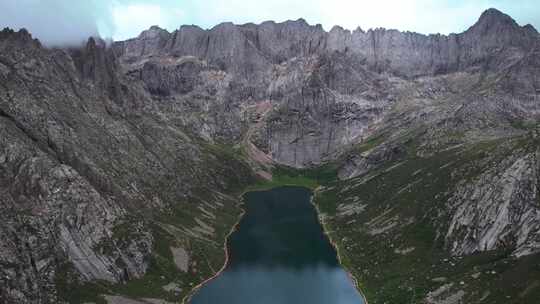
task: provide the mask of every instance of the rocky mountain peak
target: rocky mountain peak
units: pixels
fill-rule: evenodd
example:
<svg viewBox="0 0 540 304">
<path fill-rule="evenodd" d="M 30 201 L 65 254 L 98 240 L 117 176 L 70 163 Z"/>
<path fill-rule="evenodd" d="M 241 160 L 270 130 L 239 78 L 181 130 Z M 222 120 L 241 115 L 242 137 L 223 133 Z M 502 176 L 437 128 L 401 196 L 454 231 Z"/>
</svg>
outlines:
<svg viewBox="0 0 540 304">
<path fill-rule="evenodd" d="M 99 48 L 103 49 L 107 48 L 107 42 L 101 38 L 99 37 L 89 37 L 86 43 L 86 49 L 92 49 Z"/>
<path fill-rule="evenodd" d="M 167 30 L 163 29 L 156 25 L 153 25 L 148 29 L 144 31 L 139 34 L 138 39 L 152 40 L 159 39 L 167 39 L 170 34 Z"/>
<path fill-rule="evenodd" d="M 323 29 L 321 25 L 310 25 L 303 18 L 281 22 L 267 21 L 259 24 L 249 23 L 239 25 L 229 22 L 219 24 L 207 30 L 194 26 L 183 26 L 178 30 L 171 33 L 156 26 L 144 31 L 139 37 L 122 42 L 115 42 L 119 56 L 130 62 L 136 62 L 144 57 L 173 55 L 178 56 L 194 56 L 231 71 L 243 71 L 243 74 L 261 74 L 261 69 L 266 69 L 270 63 L 282 63 L 285 59 L 337 51 L 345 51 L 353 54 L 368 63 L 368 67 L 378 72 L 386 71 L 400 76 L 413 77 L 424 75 L 442 74 L 479 67 L 482 63 L 493 62 L 491 68 L 495 69 L 507 59 L 515 57 L 510 52 L 522 54 L 528 52 L 539 35 L 531 25 L 521 27 L 509 16 L 495 9 L 489 9 L 484 12 L 476 23 L 465 32 L 449 36 L 441 35 L 427 35 L 380 28 L 364 31 L 358 28 L 352 32 L 336 25 L 328 32 Z M 499 53 L 504 48 L 508 53 Z"/>
<path fill-rule="evenodd" d="M 35 46 L 41 46 L 41 44 L 38 39 L 34 39 L 30 33 L 24 28 L 19 29 L 18 31 L 14 31 L 14 30 L 8 27 L 7 27 L 0 31 L 0 39 L 5 40 L 3 39 L 7 39 L 17 43 L 28 44 L 32 44 Z"/>
<path fill-rule="evenodd" d="M 216 25 L 212 28 L 212 30 L 219 29 L 231 29 L 236 27 L 234 23 L 230 22 L 223 22 Z"/>
<path fill-rule="evenodd" d="M 157 53 L 163 48 L 171 36 L 171 35 L 167 30 L 163 29 L 155 25 L 140 33 L 138 37 L 126 40 L 126 41 L 119 44 L 117 41 L 115 51 L 126 54 L 130 56 L 136 57 L 144 56 L 152 54 Z"/>
<path fill-rule="evenodd" d="M 479 19 L 479 21 L 489 20 L 490 21 L 500 21 L 515 22 L 510 16 L 494 8 L 489 8 L 482 13 Z"/>
<path fill-rule="evenodd" d="M 534 35 L 537 35 L 538 37 L 538 32 L 535 27 L 530 24 L 525 24 L 527 25 L 523 26 L 523 29 Z"/>
<path fill-rule="evenodd" d="M 163 29 L 157 25 L 152 25 L 149 29 L 149 30 L 154 31 L 162 31 L 165 29 Z"/>
<path fill-rule="evenodd" d="M 519 26 L 513 18 L 506 14 L 494 8 L 490 8 L 482 13 L 478 20 L 468 31 L 477 31 L 482 33 L 497 32 L 499 33 L 503 31 L 514 30 L 518 31 L 523 29 L 524 27 Z"/>
<path fill-rule="evenodd" d="M 310 26 L 306 20 L 302 18 L 298 18 L 300 19 L 292 20 L 288 20 L 284 22 L 286 25 L 291 26 L 304 27 L 308 27 Z"/>
<path fill-rule="evenodd" d="M 183 25 L 181 25 L 179 30 L 181 31 L 184 30 L 190 30 L 188 29 L 195 30 L 199 30 L 203 31 L 203 29 L 197 25 L 191 24 L 192 25 L 185 24 Z"/>
<path fill-rule="evenodd" d="M 343 28 L 344 27 L 338 25 L 334 25 L 331 29 L 330 32 L 342 32 L 347 31 L 347 30 Z"/>
</svg>

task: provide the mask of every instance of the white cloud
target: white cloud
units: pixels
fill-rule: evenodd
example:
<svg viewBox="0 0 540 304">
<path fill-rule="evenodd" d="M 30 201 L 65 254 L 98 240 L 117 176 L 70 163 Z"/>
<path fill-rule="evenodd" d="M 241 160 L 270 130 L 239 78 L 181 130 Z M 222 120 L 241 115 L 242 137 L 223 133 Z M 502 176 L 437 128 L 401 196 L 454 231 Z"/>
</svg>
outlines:
<svg viewBox="0 0 540 304">
<path fill-rule="evenodd" d="M 98 30 L 97 22 L 99 19 L 102 24 L 109 23 L 110 13 L 104 5 L 103 0 L 81 1 L 51 0 L 44 1 L 40 0 L 0 0 L 0 27 L 10 27 L 17 30 L 21 28 L 25 28 L 31 32 L 33 36 L 38 38 L 46 44 L 51 45 L 77 44 L 84 42 L 89 36 L 98 35 Z"/>
<path fill-rule="evenodd" d="M 129 5 L 116 4 L 113 8 L 113 15 L 114 31 L 113 38 L 116 40 L 122 40 L 134 37 L 140 34 L 139 33 L 153 25 L 158 25 L 165 28 L 173 29 L 180 25 L 182 21 L 183 13 L 182 9 L 176 8 L 167 11 L 160 6 L 155 4 L 127 4 Z"/>
</svg>

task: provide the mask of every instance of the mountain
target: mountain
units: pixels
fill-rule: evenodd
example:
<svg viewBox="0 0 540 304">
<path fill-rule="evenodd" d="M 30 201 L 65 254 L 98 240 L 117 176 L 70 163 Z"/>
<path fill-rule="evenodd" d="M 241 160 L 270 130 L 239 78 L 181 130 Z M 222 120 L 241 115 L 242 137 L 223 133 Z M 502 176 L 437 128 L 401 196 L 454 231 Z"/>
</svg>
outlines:
<svg viewBox="0 0 540 304">
<path fill-rule="evenodd" d="M 136 38 L 114 44 L 115 52 L 134 79 L 142 81 L 155 96 L 175 104 L 184 111 L 193 111 L 184 107 L 184 99 L 177 96 L 189 96 L 189 102 L 199 97 L 215 99 L 207 114 L 194 118 L 195 129 L 210 134 L 202 134 L 214 139 L 236 140 L 243 135 L 239 127 L 219 125 L 232 120 L 235 126 L 241 118 L 243 105 L 260 105 L 267 101 L 287 113 L 255 133 L 259 149 L 280 163 L 296 167 L 305 167 L 332 159 L 341 146 L 357 142 L 360 137 L 368 135 L 368 129 L 395 103 L 394 99 L 404 94 L 392 81 L 411 83 L 413 79 L 460 73 L 466 73 L 461 79 L 474 75 L 499 77 L 538 47 L 538 33 L 532 27 L 521 27 L 508 16 L 493 9 L 485 12 L 476 24 L 462 34 L 446 36 L 420 34 L 381 29 L 351 32 L 335 27 L 328 33 L 319 26 L 310 26 L 304 20 L 288 21 L 280 24 L 265 22 L 259 25 L 250 24 L 240 25 L 225 23 L 206 31 L 194 26 L 184 26 L 171 34 L 154 26 Z M 223 80 L 214 85 L 230 87 L 225 93 L 207 94 L 208 84 L 219 79 L 196 79 L 202 75 L 224 72 Z M 516 79 L 510 86 L 525 85 L 528 79 Z M 536 94 L 532 87 L 520 94 Z M 217 117 L 222 113 L 227 117 L 218 117 L 214 123 L 210 117 Z M 220 106 L 227 106 L 226 111 L 221 111 Z M 526 109 L 521 115 L 531 115 Z M 182 70 L 180 78 L 176 70 Z"/>
<path fill-rule="evenodd" d="M 223 241 L 241 213 L 238 197 L 247 186 L 270 179 L 279 184 L 282 176 L 312 178 L 320 184 L 313 199 L 344 264 L 359 282 L 370 303 L 533 303 L 540 293 L 540 145 L 538 140 L 540 113 L 540 35 L 531 25 L 519 26 L 511 17 L 491 8 L 470 28 L 461 34 L 428 35 L 384 29 L 348 31 L 336 26 L 326 33 L 320 25 L 311 26 L 303 20 L 237 25 L 226 22 L 208 30 L 186 25 L 171 33 L 154 26 L 132 39 L 107 45 L 95 37 L 79 48 L 45 48 L 25 30 L 0 32 L 0 199 L 0 299 L 6 303 L 103 302 L 102 294 L 177 300 L 218 270 L 224 262 Z"/>
</svg>

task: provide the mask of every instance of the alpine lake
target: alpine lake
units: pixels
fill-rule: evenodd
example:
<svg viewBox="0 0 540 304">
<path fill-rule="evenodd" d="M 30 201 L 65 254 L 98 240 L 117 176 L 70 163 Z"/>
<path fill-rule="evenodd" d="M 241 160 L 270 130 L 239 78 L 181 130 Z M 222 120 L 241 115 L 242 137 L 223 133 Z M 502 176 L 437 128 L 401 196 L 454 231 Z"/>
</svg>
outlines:
<svg viewBox="0 0 540 304">
<path fill-rule="evenodd" d="M 317 304 L 364 304 L 363 297 L 357 290 L 352 279 L 339 263 L 336 251 L 325 234 L 314 206 L 310 202 L 312 193 L 308 188 L 284 186 L 264 191 L 247 192 L 244 196 L 244 205 L 245 213 L 227 240 L 228 261 L 223 271 L 196 290 L 188 302 L 192 304 L 298 304 L 302 303 Z"/>
</svg>

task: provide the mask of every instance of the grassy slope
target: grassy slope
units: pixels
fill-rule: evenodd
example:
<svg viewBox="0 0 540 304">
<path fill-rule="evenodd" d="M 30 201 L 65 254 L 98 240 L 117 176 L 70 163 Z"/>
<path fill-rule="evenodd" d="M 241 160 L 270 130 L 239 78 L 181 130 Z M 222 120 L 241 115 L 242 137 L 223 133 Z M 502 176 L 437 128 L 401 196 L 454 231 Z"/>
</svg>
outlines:
<svg viewBox="0 0 540 304">
<path fill-rule="evenodd" d="M 516 261 L 504 251 L 484 253 L 465 257 L 451 258 L 443 246 L 443 237 L 437 238 L 436 229 L 445 225 L 444 203 L 456 180 L 462 178 L 472 178 L 482 171 L 486 158 L 495 161 L 524 143 L 522 139 L 482 143 L 469 148 L 449 150 L 426 158 L 410 157 L 397 166 L 391 163 L 371 174 L 372 179 L 358 178 L 343 182 L 334 182 L 318 193 L 315 201 L 320 211 L 326 215 L 325 225 L 330 236 L 337 244 L 344 266 L 350 270 L 358 280 L 362 291 L 370 303 L 421 303 L 427 293 L 447 283 L 453 283 L 453 291 L 465 290 L 465 303 L 474 303 L 485 296 L 483 303 L 535 303 L 540 296 L 540 255 L 532 256 Z M 352 204 L 352 197 L 359 204 L 365 205 L 364 211 L 356 215 L 338 216 L 338 203 Z M 390 223 L 395 223 L 397 227 L 377 234 L 370 233 L 376 228 L 388 227 Z M 450 175 L 457 166 L 461 167 L 461 176 Z M 402 250 L 415 248 L 406 254 Z"/>
<path fill-rule="evenodd" d="M 410 157 L 398 166 L 394 163 L 370 173 L 371 179 L 363 181 L 359 178 L 346 181 L 337 181 L 335 166 L 327 165 L 315 169 L 297 170 L 285 167 L 274 168 L 272 181 L 237 181 L 230 192 L 233 198 L 246 191 L 266 189 L 286 185 L 304 186 L 313 189 L 323 186 L 321 191 L 317 191 L 315 202 L 320 212 L 325 215 L 325 228 L 338 248 L 342 263 L 358 280 L 361 289 L 370 303 L 420 303 L 428 292 L 448 283 L 454 283 L 454 288 L 466 290 L 466 303 L 472 303 L 489 291 L 484 303 L 533 303 L 540 295 L 540 256 L 531 256 L 517 261 L 508 256 L 508 252 L 489 252 L 472 256 L 456 258 L 449 257 L 441 242 L 436 239 L 436 226 L 444 222 L 444 218 L 438 216 L 453 181 L 450 173 L 459 162 L 464 167 L 463 174 L 472 178 L 482 170 L 482 159 L 489 157 L 503 157 L 505 153 L 511 153 L 513 144 L 521 144 L 517 141 L 500 150 L 501 141 L 483 143 L 467 149 L 450 150 L 427 158 Z M 99 302 L 98 293 L 116 293 L 135 298 L 154 297 L 178 301 L 190 291 L 192 287 L 214 274 L 224 264 L 223 243 L 226 235 L 240 215 L 239 200 L 232 199 L 225 202 L 219 213 L 215 242 L 206 242 L 169 233 L 158 225 L 154 225 L 155 247 L 150 270 L 143 278 L 134 280 L 124 285 L 88 284 L 83 288 L 63 288 L 71 292 L 72 304 L 91 300 Z M 199 266 L 197 270 L 184 273 L 176 270 L 169 247 L 176 244 L 187 246 L 191 251 Z M 199 213 L 196 200 L 179 206 L 168 214 L 162 215 L 159 222 L 172 224 L 189 222 Z M 369 234 L 365 224 L 384 213 L 382 219 L 395 218 L 400 228 L 376 235 Z M 350 202 L 354 197 L 367 206 L 365 211 L 357 215 L 337 216 L 339 203 Z M 184 288 L 181 296 L 165 293 L 161 287 L 172 280 Z M 223 147 L 215 147 L 215 153 L 223 156 L 225 160 L 236 157 L 235 152 Z M 380 143 L 377 139 L 366 143 L 371 147 L 358 147 L 361 152 Z M 412 248 L 412 252 L 405 254 L 396 253 L 396 249 Z M 204 197 L 207 191 L 201 191 L 200 198 Z M 441 222 L 432 221 L 437 217 Z"/>
<path fill-rule="evenodd" d="M 221 193 L 217 193 L 212 185 L 203 185 L 199 188 L 195 188 L 186 198 L 155 214 L 146 214 L 146 218 L 142 218 L 138 215 L 130 215 L 138 218 L 126 218 L 124 222 L 115 227 L 113 239 L 122 239 L 129 238 L 129 223 L 144 220 L 150 228 L 154 239 L 149 269 L 142 278 L 129 279 L 127 283 L 115 284 L 104 282 L 82 282 L 78 280 L 72 265 L 67 263 L 57 271 L 56 280 L 60 299 L 75 304 L 89 302 L 106 303 L 101 294 L 115 294 L 135 298 L 159 298 L 179 303 L 194 287 L 213 275 L 221 268 L 225 261 L 223 244 L 230 230 L 238 220 L 242 212 L 240 206 L 240 196 L 246 185 L 256 183 L 249 168 L 232 150 L 222 146 L 204 146 L 208 158 L 206 161 L 209 179 L 216 179 L 206 181 L 221 186 Z M 190 253 L 190 269 L 186 272 L 179 271 L 174 263 L 170 247 L 183 247 Z M 195 236 L 185 232 L 198 226 L 195 218 L 202 219 L 215 230 L 212 236 Z M 166 292 L 162 287 L 173 281 L 182 289 L 181 293 Z M 215 215 L 215 219 L 207 219 L 199 206 L 203 206 Z M 102 244 L 105 248 L 109 244 Z"/>
<path fill-rule="evenodd" d="M 57 283 L 61 292 L 60 298 L 72 303 L 83 303 L 88 302 L 105 303 L 100 294 L 114 294 L 126 296 L 132 298 L 159 298 L 174 302 L 179 302 L 190 292 L 192 288 L 213 275 L 221 268 L 225 261 L 223 245 L 227 234 L 237 221 L 242 211 L 238 205 L 239 201 L 235 199 L 229 199 L 222 201 L 223 205 L 216 213 L 217 217 L 213 225 L 215 232 L 214 237 L 206 239 L 190 236 L 178 230 L 166 230 L 167 225 L 178 228 L 197 226 L 192 219 L 202 216 L 194 198 L 184 205 L 173 206 L 170 211 L 159 216 L 151 226 L 154 243 L 153 252 L 147 273 L 142 278 L 130 279 L 126 284 L 112 284 L 105 282 L 82 283 L 77 281 L 69 264 L 57 275 Z M 183 247 L 190 253 L 191 263 L 188 272 L 179 271 L 174 262 L 170 247 Z M 166 292 L 162 287 L 173 281 L 183 289 L 181 293 Z M 199 194 L 203 197 L 204 193 Z"/>
<path fill-rule="evenodd" d="M 332 163 L 315 168 L 307 169 L 295 169 L 283 166 L 279 166 L 273 169 L 272 174 L 272 181 L 264 180 L 260 180 L 257 182 L 246 187 L 246 191 L 262 190 L 282 186 L 302 186 L 314 190 L 319 186 L 330 182 L 336 179 L 337 177 L 336 167 Z"/>
<path fill-rule="evenodd" d="M 58 271 L 56 278 L 60 298 L 70 303 L 83 303 L 87 302 L 106 303 L 100 294 L 115 294 L 135 298 L 158 298 L 179 303 L 196 286 L 219 271 L 225 262 L 224 245 L 226 237 L 241 215 L 241 196 L 245 191 L 260 190 L 286 185 L 304 186 L 311 189 L 336 178 L 335 167 L 328 165 L 315 169 L 297 170 L 286 167 L 278 167 L 273 170 L 273 181 L 253 179 L 249 170 L 243 160 L 243 155 L 236 149 L 223 145 L 203 145 L 209 154 L 208 164 L 216 178 L 228 177 L 224 182 L 228 196 L 222 199 L 217 199 L 210 189 L 204 188 L 198 189 L 183 201 L 160 213 L 151 217 L 149 221 L 154 239 L 153 253 L 147 273 L 142 278 L 130 279 L 126 284 L 112 284 L 105 282 L 84 283 L 79 281 L 71 265 L 67 264 Z M 187 235 L 173 228 L 194 227 L 198 225 L 193 218 L 201 218 L 201 211 L 198 207 L 207 202 L 214 204 L 218 200 L 222 205 L 213 210 L 217 218 L 211 223 L 215 230 L 214 238 L 204 239 Z M 178 270 L 174 263 L 170 247 L 185 247 L 191 254 L 191 266 L 187 273 Z M 130 230 L 129 226 L 130 220 L 126 219 L 124 223 L 116 227 L 113 239 L 129 238 Z M 164 291 L 162 287 L 171 282 L 177 283 L 182 289 L 180 295 Z"/>
</svg>

